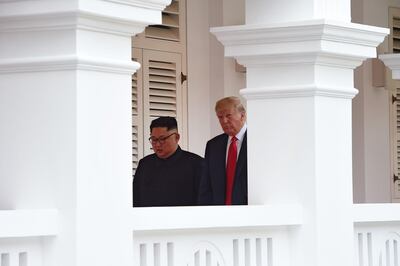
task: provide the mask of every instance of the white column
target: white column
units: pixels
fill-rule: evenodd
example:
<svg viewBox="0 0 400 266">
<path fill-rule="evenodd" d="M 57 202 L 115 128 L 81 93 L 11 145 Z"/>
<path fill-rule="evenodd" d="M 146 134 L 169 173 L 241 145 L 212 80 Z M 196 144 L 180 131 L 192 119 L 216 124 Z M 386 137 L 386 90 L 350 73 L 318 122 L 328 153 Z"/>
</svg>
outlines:
<svg viewBox="0 0 400 266">
<path fill-rule="evenodd" d="M 45 252 L 44 265 L 132 265 L 132 235 L 127 224 L 127 214 L 131 207 L 132 158 L 131 123 L 131 75 L 140 65 L 131 61 L 131 36 L 143 30 L 147 24 L 161 23 L 161 11 L 171 0 L 134 1 L 130 0 L 115 1 L 109 0 L 49 0 L 19 1 L 1 1 L 0 10 L 0 209 L 20 209 L 59 208 L 60 233 L 56 238 L 44 240 Z"/>
<path fill-rule="evenodd" d="M 387 29 L 349 23 L 350 1 L 288 1 L 276 0 L 265 1 L 247 0 L 246 5 L 246 25 L 229 27 L 215 28 L 211 30 L 225 46 L 225 56 L 234 57 L 247 68 L 247 87 L 240 92 L 247 99 L 248 117 L 248 146 L 249 204 L 265 204 L 300 203 L 304 208 L 304 224 L 293 232 L 293 248 L 292 265 L 327 265 L 332 266 L 353 264 L 352 180 L 351 131 L 351 99 L 358 93 L 353 84 L 353 69 L 362 63 L 365 58 L 376 56 L 376 47 L 388 33 Z"/>
</svg>

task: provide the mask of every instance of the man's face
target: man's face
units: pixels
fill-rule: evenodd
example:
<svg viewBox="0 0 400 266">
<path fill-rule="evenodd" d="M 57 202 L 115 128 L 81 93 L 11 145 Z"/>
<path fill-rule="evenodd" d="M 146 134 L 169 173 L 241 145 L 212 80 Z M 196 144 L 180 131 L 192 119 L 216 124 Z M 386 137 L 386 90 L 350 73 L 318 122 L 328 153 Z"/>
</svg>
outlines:
<svg viewBox="0 0 400 266">
<path fill-rule="evenodd" d="M 245 113 L 242 113 L 237 110 L 232 106 L 224 106 L 215 111 L 222 129 L 227 135 L 231 136 L 235 136 L 240 130 L 243 126 L 246 118 Z"/>
<path fill-rule="evenodd" d="M 178 146 L 178 142 L 180 137 L 176 130 L 175 129 L 168 131 L 166 127 L 156 127 L 152 129 L 151 134 L 150 140 L 152 145 L 153 150 L 159 158 L 163 158 L 163 159 L 167 158 L 173 154 L 176 150 Z"/>
</svg>

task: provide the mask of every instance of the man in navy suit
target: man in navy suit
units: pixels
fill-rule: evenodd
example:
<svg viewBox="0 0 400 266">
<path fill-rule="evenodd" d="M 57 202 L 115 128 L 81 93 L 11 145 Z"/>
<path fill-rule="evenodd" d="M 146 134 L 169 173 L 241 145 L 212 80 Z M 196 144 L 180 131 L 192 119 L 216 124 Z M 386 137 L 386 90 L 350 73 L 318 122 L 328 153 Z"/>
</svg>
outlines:
<svg viewBox="0 0 400 266">
<path fill-rule="evenodd" d="M 248 203 L 247 182 L 247 138 L 246 111 L 238 97 L 227 97 L 220 100 L 216 103 L 215 109 L 219 122 L 224 133 L 215 137 L 207 142 L 205 154 L 205 165 L 200 184 L 199 195 L 199 205 L 245 205 Z"/>
</svg>

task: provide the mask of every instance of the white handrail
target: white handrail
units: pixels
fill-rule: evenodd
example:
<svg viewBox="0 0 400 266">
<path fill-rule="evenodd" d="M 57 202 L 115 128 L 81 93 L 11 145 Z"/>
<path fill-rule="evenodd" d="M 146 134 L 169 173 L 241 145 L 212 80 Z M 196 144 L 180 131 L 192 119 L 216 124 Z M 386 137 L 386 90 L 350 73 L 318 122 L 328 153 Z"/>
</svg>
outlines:
<svg viewBox="0 0 400 266">
<path fill-rule="evenodd" d="M 170 208 L 162 207 L 140 208 L 133 208 L 131 214 L 131 220 L 132 230 L 136 231 L 159 230 L 194 229 L 217 228 L 231 228 L 244 227 L 248 228 L 274 226 L 297 225 L 302 224 L 302 214 L 303 210 L 300 205 L 292 204 L 285 205 L 270 205 L 248 206 L 211 206 L 179 207 Z"/>
<path fill-rule="evenodd" d="M 390 204 L 354 204 L 353 211 L 354 209 L 354 223 L 363 222 L 388 222 L 395 221 L 400 222 L 400 203 L 392 203 Z"/>
<path fill-rule="evenodd" d="M 0 210 L 0 238 L 17 237 L 45 236 L 57 235 L 58 231 L 58 211 L 53 209 L 48 209 L 42 210 Z"/>
</svg>

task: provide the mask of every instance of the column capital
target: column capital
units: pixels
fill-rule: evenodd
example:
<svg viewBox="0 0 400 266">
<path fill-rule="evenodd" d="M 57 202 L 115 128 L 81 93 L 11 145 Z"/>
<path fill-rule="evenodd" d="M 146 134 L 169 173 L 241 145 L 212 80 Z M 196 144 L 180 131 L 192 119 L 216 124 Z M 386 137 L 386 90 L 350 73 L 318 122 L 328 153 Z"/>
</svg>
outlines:
<svg viewBox="0 0 400 266">
<path fill-rule="evenodd" d="M 351 23 L 334 21 L 322 19 L 264 25 L 246 25 L 212 28 L 211 31 L 225 47 L 225 56 L 236 58 L 239 63 L 247 67 L 266 67 L 299 64 L 313 64 L 337 67 L 350 68 L 354 68 L 361 64 L 364 59 L 376 56 L 376 46 L 383 41 L 385 36 L 389 33 L 389 29 Z"/>
<path fill-rule="evenodd" d="M 379 59 L 383 61 L 386 66 L 392 70 L 392 78 L 395 79 L 400 79 L 400 54 L 381 54 L 383 55 L 379 55 Z"/>
<path fill-rule="evenodd" d="M 320 96 L 335 98 L 351 99 L 358 93 L 357 89 L 349 87 L 327 86 L 318 86 L 314 84 L 310 84 L 306 85 L 303 84 L 298 86 L 267 87 L 247 88 L 242 89 L 240 92 L 247 100 L 258 100 L 262 99 L 285 98 L 311 97 Z"/>
<path fill-rule="evenodd" d="M 52 1 L 47 0 L 31 1 L 24 1 L 7 1 L 0 4 L 0 32 L 32 31 L 37 30 L 80 29 L 87 29 L 95 31 L 131 36 L 144 30 L 147 25 L 161 23 L 161 12 L 172 0 L 153 0 L 149 1 L 133 0 L 96 0 Z"/>
<path fill-rule="evenodd" d="M 5 73 L 20 73 L 25 72 L 48 71 L 75 70 L 87 70 L 110 73 L 123 74 L 131 74 L 140 68 L 140 64 L 134 61 L 112 60 L 105 58 L 71 55 L 63 55 L 59 56 L 42 56 L 18 58 L 6 59 L 0 61 L 0 74 Z"/>
</svg>

